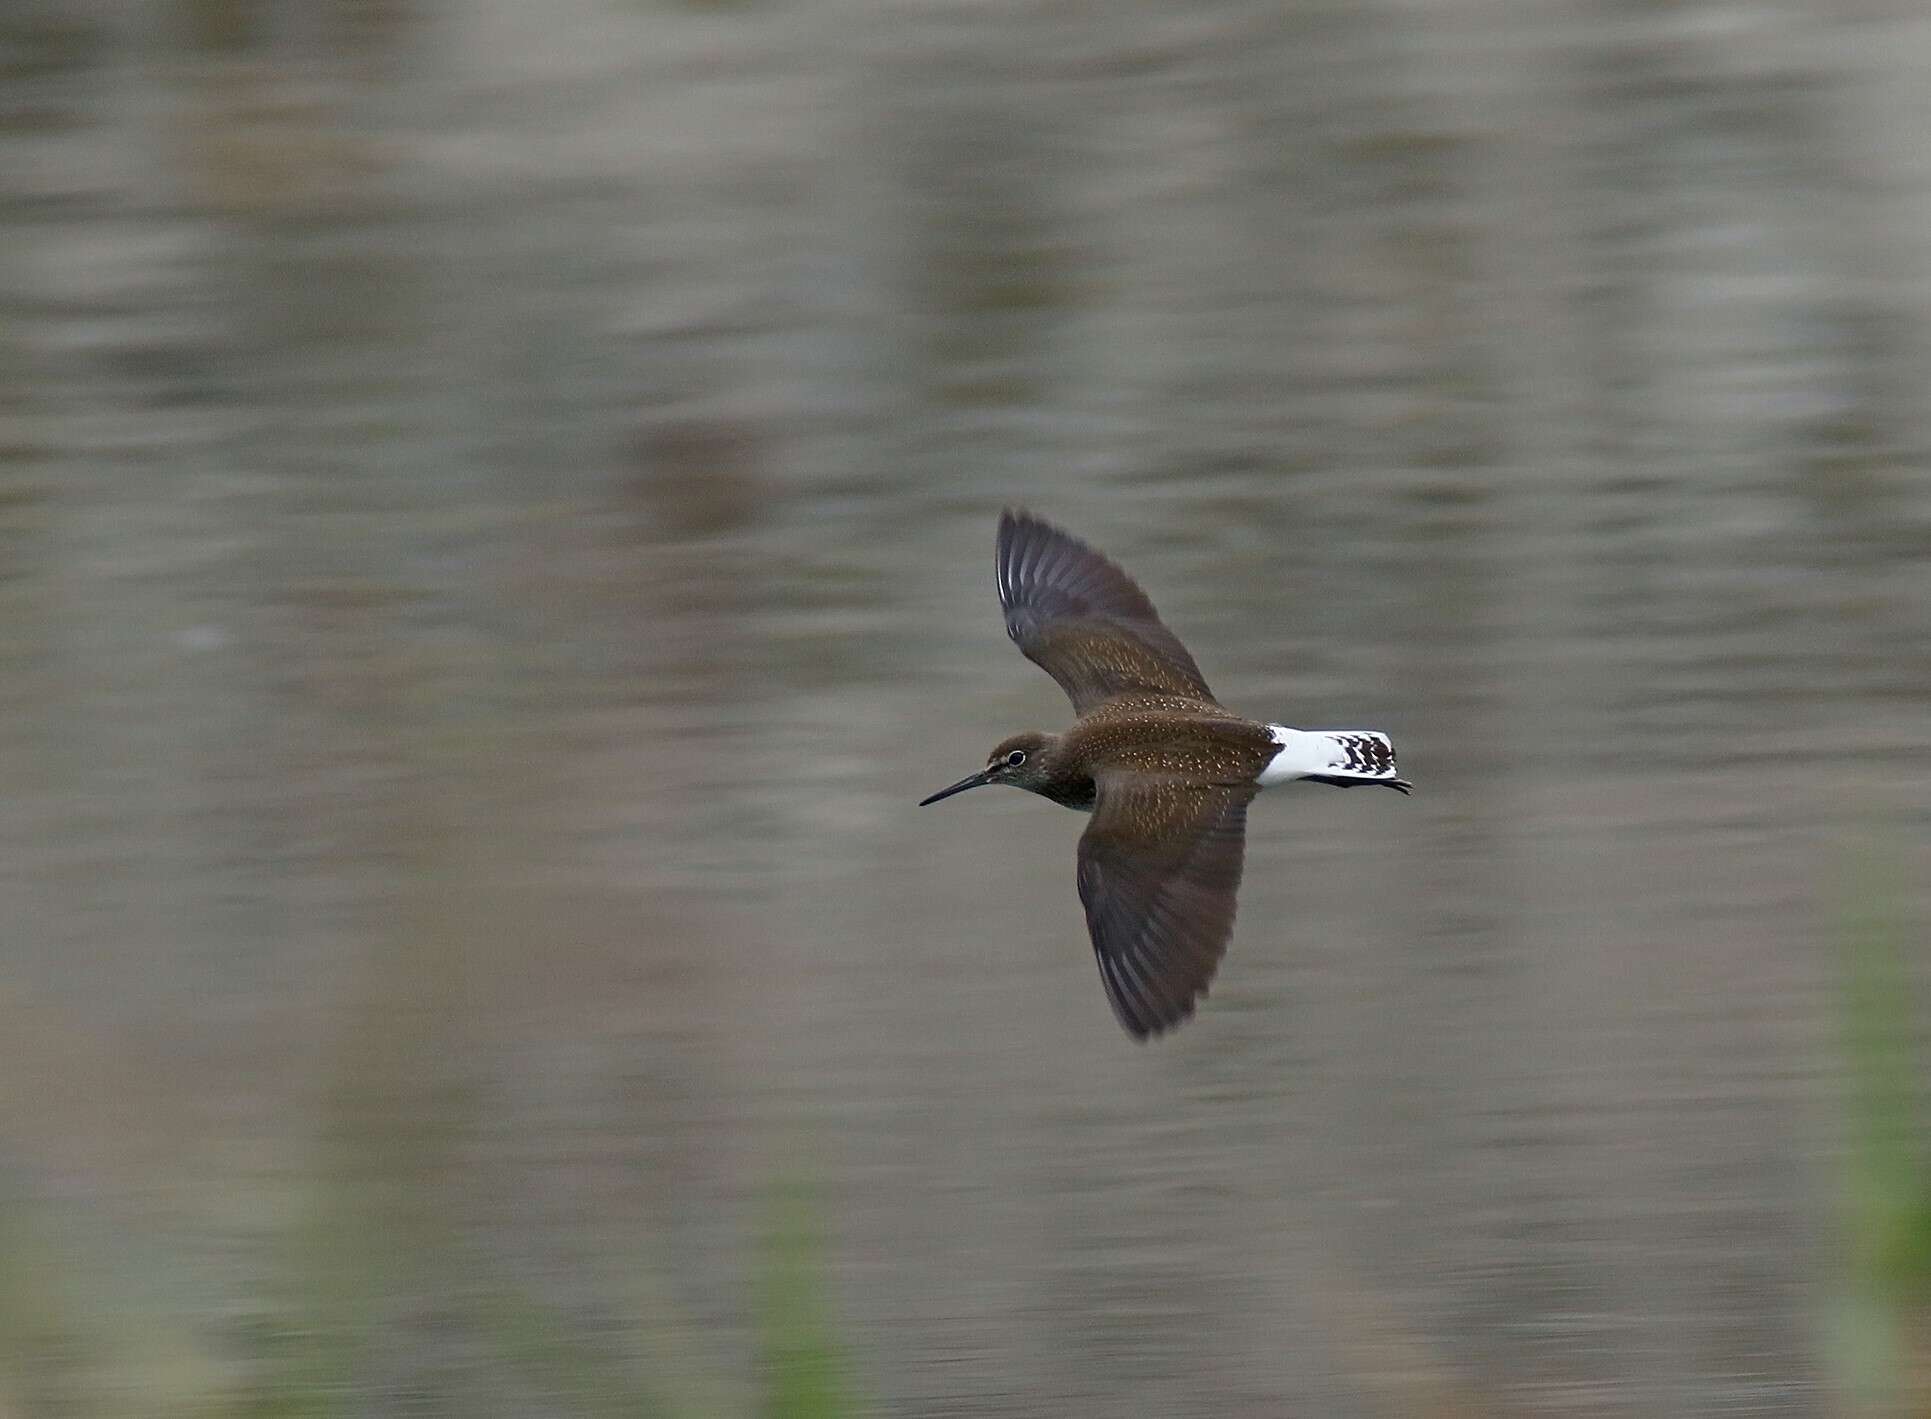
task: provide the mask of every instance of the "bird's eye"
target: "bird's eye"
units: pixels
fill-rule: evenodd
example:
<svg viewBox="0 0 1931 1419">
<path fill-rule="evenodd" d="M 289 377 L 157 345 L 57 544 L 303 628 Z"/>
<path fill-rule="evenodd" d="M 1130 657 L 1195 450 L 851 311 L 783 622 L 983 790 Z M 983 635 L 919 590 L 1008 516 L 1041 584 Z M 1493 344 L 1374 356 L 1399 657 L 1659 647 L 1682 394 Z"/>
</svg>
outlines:
<svg viewBox="0 0 1931 1419">
<path fill-rule="evenodd" d="M 1026 761 L 1026 751 L 1016 749 L 1008 753 L 1005 759 L 1006 765 L 1010 767 L 1018 767 Z"/>
</svg>

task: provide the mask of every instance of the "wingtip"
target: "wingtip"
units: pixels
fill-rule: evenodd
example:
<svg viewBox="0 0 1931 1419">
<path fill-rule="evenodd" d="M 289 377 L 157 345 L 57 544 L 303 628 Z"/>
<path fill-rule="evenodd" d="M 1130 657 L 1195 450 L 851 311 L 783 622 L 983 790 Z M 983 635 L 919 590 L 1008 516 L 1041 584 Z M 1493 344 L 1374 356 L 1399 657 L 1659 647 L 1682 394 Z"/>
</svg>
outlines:
<svg viewBox="0 0 1931 1419">
<path fill-rule="evenodd" d="M 1002 509 L 998 522 L 995 544 L 995 561 L 1004 562 L 1005 549 L 1022 524 L 1032 520 L 1023 507 L 1008 504 Z M 1002 594 L 1008 591 L 1002 575 L 1001 586 Z"/>
<path fill-rule="evenodd" d="M 1172 1033 L 1194 1016 L 1196 1002 L 1190 1000 L 1182 1010 L 1169 1018 L 1154 1017 L 1144 1021 L 1135 1020 L 1130 1021 L 1116 1010 L 1116 1017 L 1120 1022 L 1124 1031 L 1136 1044 L 1143 1045 Z"/>
<path fill-rule="evenodd" d="M 1172 1005 L 1167 1010 L 1151 1009 L 1143 1012 L 1135 1010 L 1110 988 L 1105 992 L 1116 1019 L 1125 1034 L 1137 1044 L 1143 1045 L 1174 1032 L 1196 1014 L 1200 1002 L 1206 999 L 1210 992 L 1212 976 L 1190 998 Z"/>
</svg>

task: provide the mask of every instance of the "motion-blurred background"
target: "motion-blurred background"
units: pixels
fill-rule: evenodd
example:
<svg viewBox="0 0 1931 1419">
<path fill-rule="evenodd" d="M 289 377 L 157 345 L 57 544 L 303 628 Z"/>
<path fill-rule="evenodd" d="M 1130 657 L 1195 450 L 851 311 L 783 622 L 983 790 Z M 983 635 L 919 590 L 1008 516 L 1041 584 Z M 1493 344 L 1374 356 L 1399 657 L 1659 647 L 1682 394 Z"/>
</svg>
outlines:
<svg viewBox="0 0 1931 1419">
<path fill-rule="evenodd" d="M 0 1416 L 1452 1416 L 1925 1413 L 1931 1353 L 1922 932 L 1931 904 L 1931 11 L 1914 0 L 1118 0 L 5 0 L 0 41 Z M 1061 724 L 1066 705 L 1002 635 L 990 576 L 994 517 L 1008 499 L 1064 522 L 1135 572 L 1231 706 L 1289 722 L 1389 728 L 1417 796 L 1284 790 L 1255 809 L 1239 932 L 1210 1001 L 1175 1038 L 1135 1048 L 1104 1005 L 1072 884 L 1076 818 L 1010 792 L 914 810 L 1012 729 Z"/>
</svg>

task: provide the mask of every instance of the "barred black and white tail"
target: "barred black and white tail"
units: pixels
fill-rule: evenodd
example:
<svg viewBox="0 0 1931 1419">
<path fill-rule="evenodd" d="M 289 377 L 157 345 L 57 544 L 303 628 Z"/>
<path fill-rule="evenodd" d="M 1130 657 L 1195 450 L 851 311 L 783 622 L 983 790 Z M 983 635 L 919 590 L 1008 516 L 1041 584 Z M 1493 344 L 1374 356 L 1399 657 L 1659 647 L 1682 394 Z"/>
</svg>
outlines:
<svg viewBox="0 0 1931 1419">
<path fill-rule="evenodd" d="M 1262 786 L 1298 779 L 1340 787 L 1380 785 L 1408 794 L 1413 785 L 1398 777 L 1395 751 L 1387 734 L 1373 731 L 1303 731 L 1279 725 L 1269 725 L 1270 735 L 1281 748 L 1257 779 Z"/>
</svg>

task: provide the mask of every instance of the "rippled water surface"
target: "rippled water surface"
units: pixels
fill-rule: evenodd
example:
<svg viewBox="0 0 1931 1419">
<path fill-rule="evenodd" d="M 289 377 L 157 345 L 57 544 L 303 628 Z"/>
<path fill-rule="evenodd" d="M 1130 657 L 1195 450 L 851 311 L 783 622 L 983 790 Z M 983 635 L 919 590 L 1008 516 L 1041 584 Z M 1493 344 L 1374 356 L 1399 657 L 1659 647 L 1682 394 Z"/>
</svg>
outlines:
<svg viewBox="0 0 1931 1419">
<path fill-rule="evenodd" d="M 8 1222 L 0 1413 L 747 1413 L 775 1361 L 759 1315 L 775 1197 L 802 1187 L 848 1391 L 893 1415 L 1842 1414 L 1831 1336 L 1847 1289 L 1844 933 L 1873 899 L 1921 938 L 1930 868 L 1931 25 L 1902 5 L 1123 4 L 28 3 L 0 19 L 0 1184 Z M 1275 720 L 1388 728 L 1416 796 L 1282 790 L 1255 806 L 1236 942 L 1200 1015 L 1170 1040 L 1134 1047 L 1104 1005 L 1072 885 L 1076 818 L 1010 792 L 914 809 L 1011 730 L 1063 723 L 1064 701 L 1003 637 L 990 576 L 993 520 L 1009 500 L 1068 524 L 1134 570 L 1229 705 Z"/>
</svg>

